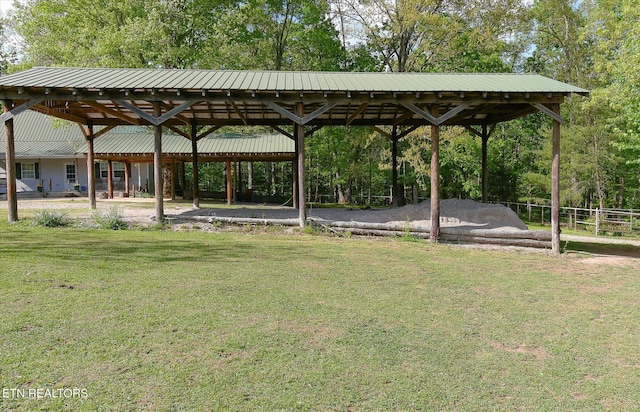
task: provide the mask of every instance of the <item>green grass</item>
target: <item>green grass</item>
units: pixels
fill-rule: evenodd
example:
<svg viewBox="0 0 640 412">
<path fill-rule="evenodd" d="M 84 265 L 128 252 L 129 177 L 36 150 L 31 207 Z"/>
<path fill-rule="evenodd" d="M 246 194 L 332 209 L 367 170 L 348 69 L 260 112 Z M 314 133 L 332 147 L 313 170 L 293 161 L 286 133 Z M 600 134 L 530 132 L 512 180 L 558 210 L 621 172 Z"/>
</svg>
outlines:
<svg viewBox="0 0 640 412">
<path fill-rule="evenodd" d="M 0 399 L 0 410 L 515 410 L 635 410 L 640 403 L 640 313 L 638 260 L 605 266 L 592 263 L 578 253 L 556 257 L 540 253 L 471 249 L 395 239 L 339 238 L 298 233 L 287 236 L 276 231 L 219 233 L 159 231 L 116 231 L 32 227 L 27 221 L 12 225 L 0 221 L 0 388 L 83 388 L 89 396 L 79 399 Z"/>
</svg>

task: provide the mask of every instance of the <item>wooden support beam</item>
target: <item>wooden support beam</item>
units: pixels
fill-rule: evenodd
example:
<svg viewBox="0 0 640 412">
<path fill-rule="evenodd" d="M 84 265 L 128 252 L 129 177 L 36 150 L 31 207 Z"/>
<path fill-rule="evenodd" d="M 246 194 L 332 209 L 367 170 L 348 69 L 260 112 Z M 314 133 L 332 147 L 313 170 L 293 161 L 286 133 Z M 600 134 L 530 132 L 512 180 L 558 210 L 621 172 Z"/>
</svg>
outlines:
<svg viewBox="0 0 640 412">
<path fill-rule="evenodd" d="M 242 121 L 245 126 L 248 124 L 247 118 L 245 114 L 238 108 L 237 104 L 233 101 L 232 100 L 231 104 L 234 111 Z"/>
<path fill-rule="evenodd" d="M 559 221 L 560 201 L 560 136 L 561 132 L 560 130 L 561 122 L 556 118 L 560 116 L 560 107 L 558 104 L 554 104 L 552 110 L 557 116 L 554 117 L 553 125 L 552 148 L 552 162 L 551 209 L 552 241 L 552 252 L 556 254 L 560 254 L 560 233 L 561 233 Z"/>
<path fill-rule="evenodd" d="M 176 200 L 176 173 L 176 168 L 175 159 L 171 158 L 170 169 L 170 197 L 172 201 Z"/>
<path fill-rule="evenodd" d="M 481 168 L 482 190 L 482 202 L 487 204 L 488 198 L 488 143 L 489 135 L 486 125 L 482 125 L 481 140 L 482 138 L 482 164 Z"/>
<path fill-rule="evenodd" d="M 164 224 L 164 183 L 162 157 L 162 124 L 157 124 L 154 129 L 154 179 L 155 201 L 155 206 L 156 224 Z M 160 117 L 161 107 L 161 102 L 158 101 L 153 103 L 154 109 L 154 117 L 156 118 Z"/>
<path fill-rule="evenodd" d="M 208 129 L 204 131 L 199 135 L 197 135 L 196 140 L 199 140 L 209 135 L 224 126 L 222 125 L 211 125 Z M 196 120 L 194 119 L 193 119 L 192 122 Z"/>
<path fill-rule="evenodd" d="M 124 171 L 125 175 L 125 192 L 126 197 L 130 197 L 130 183 L 131 165 L 129 161 L 125 159 L 124 163 L 125 169 Z"/>
<path fill-rule="evenodd" d="M 94 141 L 95 137 L 93 129 L 93 126 L 90 122 L 87 126 L 85 136 L 87 144 L 87 172 L 88 180 L 87 184 L 88 196 L 91 209 L 96 209 L 97 205 L 96 199 L 95 168 Z M 86 129 L 82 128 L 83 132 Z"/>
<path fill-rule="evenodd" d="M 93 134 L 93 138 L 97 138 L 103 135 L 117 127 L 117 125 L 110 125 L 103 128 L 99 131 Z"/>
<path fill-rule="evenodd" d="M 389 139 L 392 139 L 392 134 L 376 126 L 371 126 L 372 129 L 383 136 Z"/>
<path fill-rule="evenodd" d="M 233 186 L 232 173 L 231 160 L 226 160 L 226 193 L 227 205 L 232 205 L 233 195 Z"/>
<path fill-rule="evenodd" d="M 292 140 L 296 140 L 295 136 L 280 127 L 273 125 L 272 124 L 271 128 L 281 134 L 291 139 Z"/>
<path fill-rule="evenodd" d="M 415 125 L 403 131 L 402 132 L 397 134 L 398 141 L 399 140 L 400 140 L 407 136 L 414 131 L 421 127 L 423 127 L 423 125 Z"/>
<path fill-rule="evenodd" d="M 365 102 L 360 105 L 354 112 L 354 113 L 350 115 L 347 119 L 346 123 L 347 127 L 349 125 L 368 107 L 369 103 Z"/>
<path fill-rule="evenodd" d="M 294 140 L 294 146 L 295 156 L 292 162 L 292 173 L 293 177 L 292 196 L 292 204 L 295 209 L 299 209 L 299 202 L 298 169 L 298 164 L 299 142 L 299 130 L 296 124 L 294 127 L 294 134 L 293 132 Z"/>
<path fill-rule="evenodd" d="M 451 119 L 468 108 L 469 108 L 469 104 L 461 104 L 448 111 L 448 112 L 441 116 L 434 116 L 421 109 L 415 105 L 410 103 L 402 103 L 402 107 L 403 106 L 422 117 L 433 125 L 439 126 Z"/>
<path fill-rule="evenodd" d="M 296 124 L 301 125 L 305 125 L 319 116 L 330 110 L 338 104 L 338 102 L 328 102 L 308 115 L 304 116 L 300 116 L 296 114 L 290 112 L 286 109 L 282 107 L 278 104 L 274 102 L 266 102 L 266 105 L 282 115 L 287 118 L 291 120 Z"/>
<path fill-rule="evenodd" d="M 109 199 L 113 199 L 114 197 L 113 173 L 113 162 L 110 158 L 107 163 L 108 167 L 108 195 Z"/>
<path fill-rule="evenodd" d="M 8 223 L 18 222 L 17 184 L 15 153 L 15 139 L 13 115 L 4 117 L 5 147 L 5 167 L 6 173 L 7 195 Z M 11 112 L 10 111 L 13 107 L 13 102 L 10 100 L 3 100 L 4 110 L 4 115 Z"/>
<path fill-rule="evenodd" d="M 397 163 L 398 151 L 397 145 L 398 141 L 397 130 L 397 126 L 393 126 L 391 137 L 392 143 L 392 207 L 398 207 L 401 205 L 399 199 L 398 176 L 398 167 Z"/>
<path fill-rule="evenodd" d="M 192 192 L 193 196 L 192 203 L 194 208 L 199 208 L 199 178 L 198 163 L 197 132 L 197 121 L 193 119 L 190 126 L 191 135 L 192 151 Z"/>
<path fill-rule="evenodd" d="M 431 225 L 430 240 L 434 242 L 438 241 L 440 225 L 440 167 L 439 150 L 440 130 L 438 125 L 434 124 L 431 127 L 431 146 L 432 150 L 431 165 Z M 432 111 L 434 119 L 438 117 L 438 106 L 434 104 Z"/>
<path fill-rule="evenodd" d="M 554 108 L 550 108 L 540 103 L 531 103 L 532 106 L 551 117 L 557 122 L 560 124 L 564 124 L 566 122 L 559 112 L 556 112 Z M 556 103 L 551 106 L 556 107 Z"/>
<path fill-rule="evenodd" d="M 96 101 L 91 101 L 89 100 L 82 103 L 99 111 L 100 112 L 111 116 L 124 121 L 133 125 L 141 125 L 140 119 L 128 116 L 128 115 L 118 110 L 113 109 L 109 108 L 104 105 L 99 103 Z"/>
<path fill-rule="evenodd" d="M 190 139 L 191 138 L 189 133 L 184 132 L 181 128 L 174 126 L 168 125 L 170 126 L 166 126 L 168 129 L 179 135 L 188 139 Z"/>
<path fill-rule="evenodd" d="M 27 110 L 32 107 L 37 105 L 43 101 L 43 99 L 32 99 L 18 106 L 13 106 L 13 102 L 9 100 L 5 100 L 5 102 L 12 102 L 10 107 L 8 110 L 6 105 L 4 106 L 4 110 L 2 115 L 0 115 L 0 122 L 6 122 L 12 119 L 19 114 Z"/>
<path fill-rule="evenodd" d="M 297 154 L 298 198 L 299 223 L 302 228 L 306 225 L 307 215 L 305 193 L 305 135 L 304 124 L 300 123 L 293 126 L 297 129 L 298 150 Z M 297 106 L 296 112 L 301 119 L 304 115 L 304 104 L 300 102 Z"/>
</svg>

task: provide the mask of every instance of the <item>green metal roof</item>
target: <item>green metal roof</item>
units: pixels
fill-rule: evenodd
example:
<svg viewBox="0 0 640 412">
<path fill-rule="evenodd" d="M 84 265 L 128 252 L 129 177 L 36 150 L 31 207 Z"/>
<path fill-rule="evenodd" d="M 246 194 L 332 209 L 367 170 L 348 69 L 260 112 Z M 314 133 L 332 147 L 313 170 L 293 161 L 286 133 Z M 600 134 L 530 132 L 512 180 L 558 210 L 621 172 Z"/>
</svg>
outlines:
<svg viewBox="0 0 640 412">
<path fill-rule="evenodd" d="M 10 100 L 17 106 L 0 117 L 4 120 L 21 111 L 29 109 L 78 123 L 109 126 L 131 124 L 135 125 L 194 126 L 265 126 L 280 127 L 294 124 L 318 127 L 334 125 L 347 126 L 398 126 L 407 128 L 431 125 L 489 126 L 541 111 L 561 122 L 556 105 L 563 103 L 566 96 L 573 94 L 589 95 L 587 90 L 535 74 L 466 74 L 317 72 L 233 71 L 134 69 L 79 68 L 35 68 L 0 78 L 0 99 Z"/>
<path fill-rule="evenodd" d="M 556 93 L 569 93 L 588 94 L 587 90 L 535 74 L 469 74 L 328 72 L 227 71 L 199 70 L 85 68 L 63 68 L 39 67 L 0 78 L 0 87 L 76 88 L 81 89 L 140 89 L 211 90 L 334 92 L 340 91 L 367 92 L 443 92 Z"/>
</svg>

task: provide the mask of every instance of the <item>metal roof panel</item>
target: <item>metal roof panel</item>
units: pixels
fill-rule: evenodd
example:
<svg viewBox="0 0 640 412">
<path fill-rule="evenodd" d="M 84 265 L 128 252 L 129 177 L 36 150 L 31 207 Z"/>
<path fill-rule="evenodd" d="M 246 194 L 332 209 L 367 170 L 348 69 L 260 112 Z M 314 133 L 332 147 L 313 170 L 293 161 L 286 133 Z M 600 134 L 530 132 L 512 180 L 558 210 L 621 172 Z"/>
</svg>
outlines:
<svg viewBox="0 0 640 412">
<path fill-rule="evenodd" d="M 437 92 L 550 92 L 587 94 L 587 90 L 538 75 L 505 73 L 491 74 L 388 73 L 309 72 L 231 71 L 179 70 L 157 69 L 114 69 L 38 67 L 0 78 L 0 87 L 39 87 L 116 89 L 127 88 L 207 89 L 218 90 L 274 90 L 287 91 L 322 91 Z"/>
</svg>

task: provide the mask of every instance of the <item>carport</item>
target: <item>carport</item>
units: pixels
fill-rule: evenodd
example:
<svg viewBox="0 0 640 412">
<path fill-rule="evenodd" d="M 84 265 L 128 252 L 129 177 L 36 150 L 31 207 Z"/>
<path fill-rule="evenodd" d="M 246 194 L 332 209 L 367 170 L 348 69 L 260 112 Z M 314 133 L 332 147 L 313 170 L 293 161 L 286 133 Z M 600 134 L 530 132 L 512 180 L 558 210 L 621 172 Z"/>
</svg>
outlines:
<svg viewBox="0 0 640 412">
<path fill-rule="evenodd" d="M 497 124 L 541 111 L 553 119 L 552 188 L 552 250 L 560 253 L 559 203 L 560 149 L 560 105 L 569 94 L 589 95 L 587 90 L 534 74 L 451 74 L 239 71 L 80 68 L 33 68 L 0 79 L 0 97 L 4 102 L 5 113 L 0 116 L 5 125 L 6 138 L 8 219 L 12 222 L 19 218 L 15 191 L 13 117 L 28 109 L 78 123 L 82 127 L 87 143 L 87 161 L 93 164 L 95 139 L 118 125 L 151 125 L 154 129 L 154 165 L 157 221 L 164 220 L 162 189 L 162 131 L 167 128 L 191 140 L 193 157 L 197 160 L 197 141 L 222 126 L 263 125 L 293 137 L 296 145 L 294 199 L 299 210 L 300 226 L 306 223 L 306 205 L 304 193 L 305 137 L 323 127 L 333 125 L 371 126 L 391 139 L 395 158 L 397 141 L 420 126 L 431 126 L 431 240 L 437 240 L 440 226 L 439 135 L 441 126 L 461 125 L 483 139 L 483 191 L 486 198 L 486 142 Z M 89 187 L 90 206 L 95 207 L 95 188 Z M 293 133 L 286 132 L 283 127 L 293 125 Z M 397 187 L 395 161 L 393 187 Z M 106 126 L 95 132 L 95 126 Z"/>
</svg>

